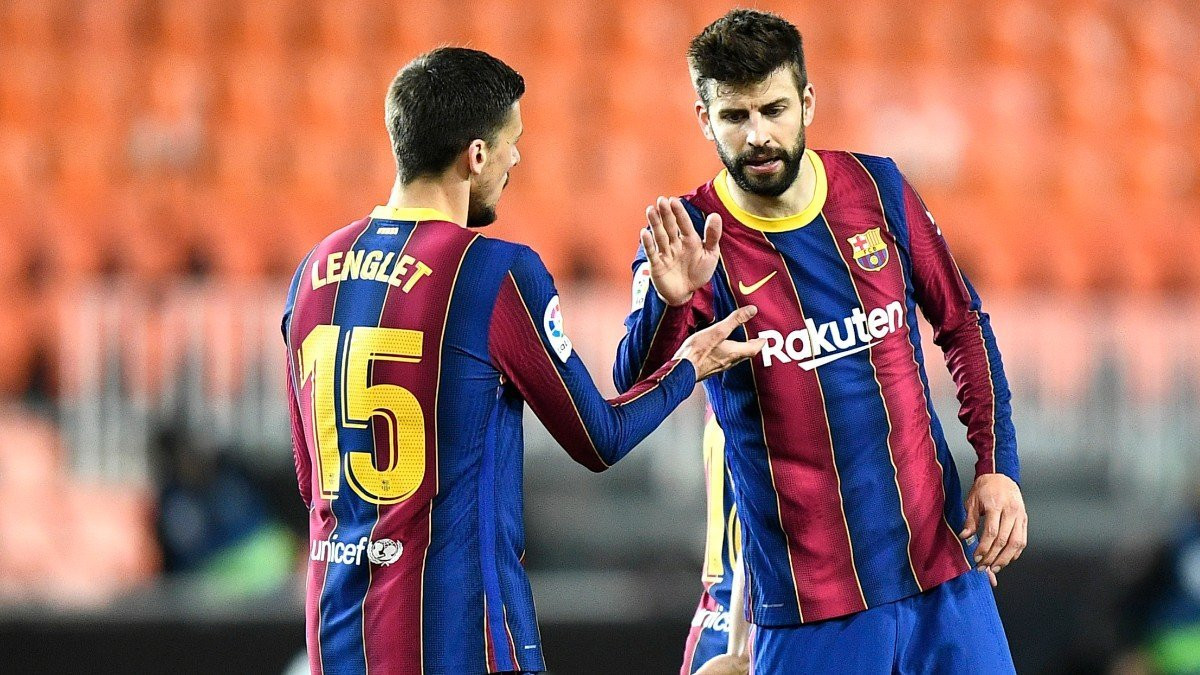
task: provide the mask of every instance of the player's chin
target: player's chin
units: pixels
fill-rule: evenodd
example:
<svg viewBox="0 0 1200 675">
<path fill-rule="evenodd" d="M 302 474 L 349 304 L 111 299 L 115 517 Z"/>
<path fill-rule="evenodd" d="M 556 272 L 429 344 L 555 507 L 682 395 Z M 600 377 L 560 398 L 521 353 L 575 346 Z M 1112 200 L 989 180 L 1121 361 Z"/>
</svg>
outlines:
<svg viewBox="0 0 1200 675">
<path fill-rule="evenodd" d="M 772 175 L 748 176 L 745 179 L 747 191 L 760 196 L 767 197 L 777 197 L 785 192 L 790 186 L 790 181 L 786 181 L 781 171 Z"/>
</svg>

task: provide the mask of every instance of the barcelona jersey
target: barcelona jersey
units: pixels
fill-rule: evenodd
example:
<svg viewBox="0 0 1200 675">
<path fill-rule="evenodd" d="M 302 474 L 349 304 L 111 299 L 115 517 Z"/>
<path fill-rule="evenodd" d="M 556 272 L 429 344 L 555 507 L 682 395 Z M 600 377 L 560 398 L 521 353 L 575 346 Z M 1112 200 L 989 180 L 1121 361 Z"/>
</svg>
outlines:
<svg viewBox="0 0 1200 675">
<path fill-rule="evenodd" d="M 764 218 L 745 212 L 731 199 L 727 171 L 682 199 L 699 231 L 707 213 L 719 213 L 724 223 L 720 262 L 710 282 L 682 307 L 670 307 L 647 287 L 648 265 L 641 250 L 634 262 L 635 302 L 614 370 L 619 389 L 659 367 L 690 331 L 751 303 L 760 310 L 734 337 L 765 339 L 765 348 L 757 357 L 705 382 L 709 399 L 726 439 L 725 448 L 743 530 L 750 619 L 763 626 L 792 625 L 841 616 L 916 594 L 962 574 L 971 567 L 964 544 L 956 536 L 965 519 L 956 470 L 929 394 L 916 312 L 926 317 L 955 382 L 969 441 L 977 452 L 976 473 L 1001 472 L 1017 480 L 1018 466 L 1007 384 L 991 326 L 974 289 L 959 270 L 932 216 L 890 159 L 850 153 L 807 150 L 803 158 L 817 179 L 812 200 L 802 212 L 785 218 Z"/>
<path fill-rule="evenodd" d="M 689 361 L 669 361 L 621 398 L 604 401 L 573 350 L 553 282 L 538 256 L 530 248 L 488 238 L 460 227 L 434 210 L 379 207 L 369 216 L 329 235 L 303 260 L 291 284 L 283 320 L 294 453 L 300 492 L 310 512 L 306 623 L 310 665 L 314 673 L 474 673 L 545 670 L 531 590 L 522 562 L 525 550 L 522 516 L 522 413 L 526 402 L 574 459 L 593 471 L 605 470 L 653 430 L 695 387 L 695 371 Z"/>
</svg>

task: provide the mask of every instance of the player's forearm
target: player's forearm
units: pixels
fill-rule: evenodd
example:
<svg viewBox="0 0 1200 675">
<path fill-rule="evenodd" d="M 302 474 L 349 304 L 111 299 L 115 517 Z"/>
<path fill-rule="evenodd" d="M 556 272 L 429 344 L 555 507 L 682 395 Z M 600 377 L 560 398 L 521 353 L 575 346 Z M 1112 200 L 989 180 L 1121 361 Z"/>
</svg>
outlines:
<svg viewBox="0 0 1200 675">
<path fill-rule="evenodd" d="M 956 392 L 960 405 L 959 418 L 967 429 L 967 438 L 977 453 L 976 476 L 987 473 L 1001 473 L 1019 482 L 1019 463 L 1017 457 L 1015 430 L 1011 418 L 1011 395 L 988 315 L 975 310 L 973 319 L 952 331 L 939 335 L 938 340 L 945 353 L 947 365 L 956 384 Z"/>
<path fill-rule="evenodd" d="M 619 344 L 614 365 L 614 383 L 619 391 L 628 391 L 638 381 L 667 363 L 694 327 L 692 306 L 670 307 L 651 291 L 645 300 L 642 308 L 632 313 L 626 321 L 627 332 Z"/>
<path fill-rule="evenodd" d="M 748 645 L 749 623 L 746 619 L 744 602 L 745 594 L 745 577 L 744 562 L 740 561 L 733 569 L 734 574 L 731 589 L 729 612 L 729 637 L 726 653 L 740 657 L 745 656 L 748 652 Z"/>
<path fill-rule="evenodd" d="M 568 392 L 577 414 L 575 419 L 549 412 L 537 414 L 546 428 L 576 461 L 596 472 L 602 471 L 619 461 L 654 431 L 671 412 L 690 395 L 696 384 L 696 370 L 688 359 L 670 361 L 630 389 L 628 393 L 610 401 L 603 400 L 588 379 L 588 387 L 581 387 L 577 377 L 569 377 Z M 531 400 L 530 405 L 536 414 L 542 406 Z"/>
</svg>

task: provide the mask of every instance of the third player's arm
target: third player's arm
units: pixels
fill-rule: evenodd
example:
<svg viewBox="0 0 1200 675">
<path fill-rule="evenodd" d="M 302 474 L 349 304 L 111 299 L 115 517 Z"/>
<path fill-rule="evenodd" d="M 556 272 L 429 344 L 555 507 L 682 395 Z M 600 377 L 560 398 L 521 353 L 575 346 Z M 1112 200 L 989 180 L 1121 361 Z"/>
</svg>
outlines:
<svg viewBox="0 0 1200 675">
<path fill-rule="evenodd" d="M 745 607 L 745 584 L 746 576 L 744 566 L 746 562 L 739 556 L 733 567 L 733 577 L 731 588 L 729 614 L 729 626 L 730 630 L 727 648 L 727 653 L 738 658 L 748 658 L 748 645 L 749 623 L 746 618 Z M 740 529 L 740 522 L 736 525 Z"/>
<path fill-rule="evenodd" d="M 749 623 L 745 618 L 744 599 L 745 575 L 742 561 L 737 560 L 733 568 L 733 575 L 728 613 L 729 634 L 726 653 L 710 659 L 694 675 L 745 675 L 749 668 L 749 647 L 748 643 Z"/>
</svg>

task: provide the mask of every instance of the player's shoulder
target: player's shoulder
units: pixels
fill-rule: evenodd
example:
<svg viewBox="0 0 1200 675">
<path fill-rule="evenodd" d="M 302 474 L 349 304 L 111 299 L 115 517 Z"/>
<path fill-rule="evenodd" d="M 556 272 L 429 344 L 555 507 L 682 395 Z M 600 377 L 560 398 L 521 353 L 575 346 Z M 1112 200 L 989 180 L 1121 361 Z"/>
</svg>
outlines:
<svg viewBox="0 0 1200 675">
<path fill-rule="evenodd" d="M 678 195 L 694 221 L 698 219 L 702 221 L 704 216 L 718 209 L 720 203 L 714 187 L 715 176 L 704 183 L 697 186 L 688 193 Z"/>
<path fill-rule="evenodd" d="M 895 174 L 899 172 L 898 166 L 894 159 L 890 157 L 847 150 L 813 150 L 821 160 L 827 173 L 849 169 L 866 170 L 874 174 L 879 172 L 891 174 Z"/>
<path fill-rule="evenodd" d="M 472 245 L 477 248 L 480 259 L 497 268 L 510 273 L 519 280 L 532 276 L 548 275 L 547 269 L 539 254 L 528 245 L 487 236 L 480 234 Z"/>
</svg>

